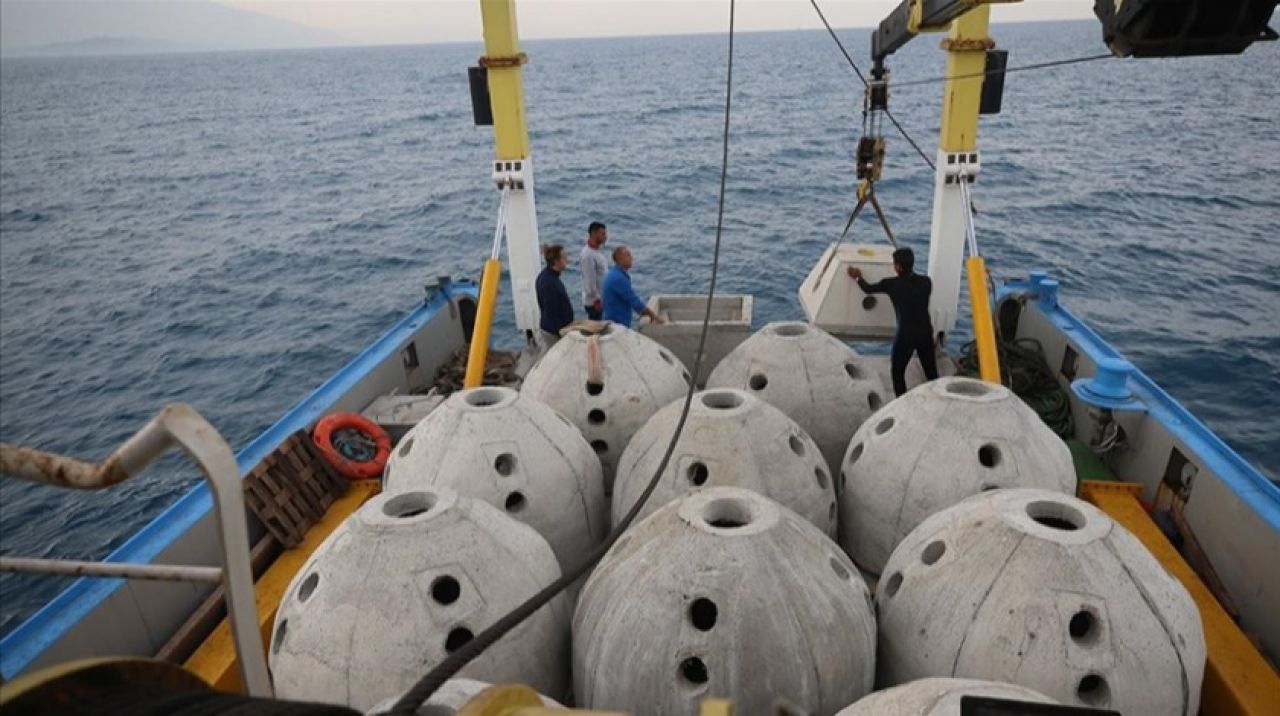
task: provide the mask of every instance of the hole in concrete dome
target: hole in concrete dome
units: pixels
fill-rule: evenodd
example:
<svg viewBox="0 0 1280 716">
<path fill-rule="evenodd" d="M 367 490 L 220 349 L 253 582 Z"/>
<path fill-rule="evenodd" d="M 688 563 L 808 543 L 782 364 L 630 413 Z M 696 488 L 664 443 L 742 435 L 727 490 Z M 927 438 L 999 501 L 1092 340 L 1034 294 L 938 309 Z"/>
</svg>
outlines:
<svg viewBox="0 0 1280 716">
<path fill-rule="evenodd" d="M 864 443 L 857 443 L 854 447 L 847 462 L 851 465 L 857 462 L 863 453 L 864 449 Z"/>
<path fill-rule="evenodd" d="M 776 335 L 784 337 L 796 337 L 805 335 L 809 328 L 803 324 L 798 324 L 792 323 L 776 326 L 774 332 Z"/>
<path fill-rule="evenodd" d="M 836 557 L 832 556 L 829 560 L 829 565 L 835 574 L 842 579 L 850 579 L 850 573 L 841 563 Z"/>
<path fill-rule="evenodd" d="M 863 377 L 861 371 L 855 363 L 851 362 L 845 362 L 845 371 L 851 379 L 858 380 Z"/>
<path fill-rule="evenodd" d="M 716 604 L 711 600 L 707 598 L 698 598 L 693 601 L 689 609 L 689 616 L 692 623 L 699 631 L 709 631 L 715 626 L 718 615 L 718 609 Z"/>
<path fill-rule="evenodd" d="M 903 581 L 903 576 L 901 572 L 896 572 L 887 579 L 884 587 L 886 597 L 893 597 L 899 590 Z"/>
<path fill-rule="evenodd" d="M 1088 609 L 1082 609 L 1071 616 L 1068 627 L 1071 638 L 1082 645 L 1088 645 L 1096 642 L 1100 631 L 1095 613 Z"/>
<path fill-rule="evenodd" d="M 605 322 L 598 326 L 600 327 L 590 329 L 584 328 L 577 329 L 575 332 L 579 335 L 588 338 L 594 335 L 598 335 L 603 336 L 612 334 L 613 328 L 613 324 Z"/>
<path fill-rule="evenodd" d="M 1108 705 L 1110 700 L 1109 686 L 1102 676 L 1095 674 L 1085 675 L 1079 682 L 1076 691 L 1077 698 L 1083 703 L 1092 707 L 1104 707 Z"/>
<path fill-rule="evenodd" d="M 414 442 L 413 438 L 406 438 L 401 444 L 398 452 L 400 457 L 406 457 L 410 451 Z"/>
<path fill-rule="evenodd" d="M 1074 531 L 1086 525 L 1086 519 L 1080 511 L 1069 505 L 1061 503 L 1048 501 L 1037 501 L 1026 504 L 1026 513 L 1036 522 L 1052 529 L 1066 531 Z"/>
<path fill-rule="evenodd" d="M 279 652 L 284 642 L 287 633 L 288 625 L 288 619 L 286 618 L 280 622 L 279 626 L 276 629 L 272 642 L 272 652 L 277 653 Z"/>
<path fill-rule="evenodd" d="M 763 374 L 752 374 L 749 379 L 749 386 L 752 390 L 759 391 L 765 389 L 768 384 L 768 378 Z"/>
<path fill-rule="evenodd" d="M 446 637 L 445 648 L 447 653 L 451 653 L 457 650 L 463 646 L 473 638 L 473 633 L 465 627 L 457 627 L 450 631 Z"/>
<path fill-rule="evenodd" d="M 591 409 L 588 414 L 588 422 L 591 424 L 598 425 L 603 424 L 606 420 L 606 415 L 604 411 L 600 409 Z"/>
<path fill-rule="evenodd" d="M 945 388 L 946 392 L 958 395 L 973 396 L 981 396 L 987 394 L 990 390 L 983 382 L 975 380 L 957 380 L 947 384 Z"/>
<path fill-rule="evenodd" d="M 510 453 L 503 453 L 498 455 L 494 462 L 494 468 L 497 473 L 502 476 L 510 476 L 515 470 L 517 461 L 514 455 Z"/>
<path fill-rule="evenodd" d="M 431 588 L 431 594 L 433 599 L 440 604 L 445 605 L 451 604 L 457 600 L 460 595 L 460 584 L 456 579 L 449 575 L 445 575 L 435 579 L 432 583 Z"/>
<path fill-rule="evenodd" d="M 705 522 L 711 526 L 721 529 L 736 529 L 749 525 L 752 519 L 752 510 L 750 504 L 743 500 L 732 498 L 722 498 L 711 501 L 704 506 L 702 516 Z"/>
<path fill-rule="evenodd" d="M 703 404 L 708 408 L 716 410 L 724 410 L 736 408 L 742 405 L 743 400 L 740 395 L 727 391 L 725 392 L 706 392 L 701 397 Z"/>
<path fill-rule="evenodd" d="M 815 478 L 820 488 L 826 490 L 828 486 L 828 477 L 825 471 L 820 467 L 816 467 L 814 470 Z"/>
<path fill-rule="evenodd" d="M 682 373 L 682 377 L 685 383 L 687 384 L 691 382 L 691 374 L 685 369 Z"/>
<path fill-rule="evenodd" d="M 666 351 L 663 350 L 659 352 L 662 359 L 669 364 L 674 365 L 675 361 L 672 355 Z"/>
<path fill-rule="evenodd" d="M 895 422 L 894 418 L 890 417 L 882 420 L 875 426 L 875 433 L 878 435 L 882 435 L 888 432 L 893 427 Z"/>
<path fill-rule="evenodd" d="M 701 486 L 706 483 L 709 473 L 707 466 L 701 462 L 694 462 L 686 469 L 686 476 L 689 482 L 695 486 Z"/>
<path fill-rule="evenodd" d="M 299 588 L 298 597 L 299 601 L 306 602 L 312 594 L 318 584 L 319 578 L 318 573 L 311 573 L 303 582 Z"/>
<path fill-rule="evenodd" d="M 384 514 L 389 517 L 402 519 L 416 516 L 430 511 L 436 502 L 436 497 L 433 493 L 421 492 L 411 492 L 398 495 L 387 501 L 382 508 Z"/>
<path fill-rule="evenodd" d="M 879 410 L 883 406 L 883 401 L 880 395 L 874 391 L 870 391 L 867 396 L 868 407 L 873 411 Z"/>
<path fill-rule="evenodd" d="M 800 437 L 792 433 L 788 438 L 788 443 L 792 451 L 798 456 L 804 457 L 805 452 L 805 447 L 803 442 Z"/>
<path fill-rule="evenodd" d="M 926 565 L 932 565 L 938 561 L 946 551 L 946 547 L 943 541 L 938 540 L 930 543 L 923 551 L 921 556 L 922 562 Z"/>
<path fill-rule="evenodd" d="M 680 669 L 680 674 L 684 681 L 691 685 L 701 685 L 706 683 L 709 677 L 706 665 L 699 657 L 688 657 L 681 662 Z"/>
<path fill-rule="evenodd" d="M 838 486 L 837 488 L 840 493 L 844 492 L 846 486 L 847 478 L 845 471 L 841 470 L 839 474 L 838 481 Z"/>
<path fill-rule="evenodd" d="M 604 386 L 602 382 L 594 381 L 588 381 L 586 384 L 586 392 L 590 395 L 594 396 L 602 393 Z"/>
<path fill-rule="evenodd" d="M 465 395 L 464 400 L 467 404 L 477 407 L 487 407 L 495 405 L 501 402 L 505 395 L 502 391 L 495 389 L 475 389 Z"/>
<path fill-rule="evenodd" d="M 981 465 L 988 468 L 993 468 L 1001 462 L 1001 453 L 998 447 L 993 444 L 983 444 L 978 451 L 978 457 Z"/>
<path fill-rule="evenodd" d="M 980 491 L 983 492 L 999 489 L 999 485 L 987 483 L 983 483 L 980 487 Z"/>
<path fill-rule="evenodd" d="M 609 451 L 608 443 L 603 440 L 593 440 L 590 444 L 594 451 L 598 454 L 603 454 Z"/>
<path fill-rule="evenodd" d="M 526 498 L 520 491 L 513 491 L 507 495 L 503 505 L 508 512 L 515 513 L 520 512 L 526 505 Z"/>
<path fill-rule="evenodd" d="M 828 518 L 830 522 L 835 523 L 837 516 L 837 506 L 834 501 L 829 505 L 828 512 Z"/>
</svg>

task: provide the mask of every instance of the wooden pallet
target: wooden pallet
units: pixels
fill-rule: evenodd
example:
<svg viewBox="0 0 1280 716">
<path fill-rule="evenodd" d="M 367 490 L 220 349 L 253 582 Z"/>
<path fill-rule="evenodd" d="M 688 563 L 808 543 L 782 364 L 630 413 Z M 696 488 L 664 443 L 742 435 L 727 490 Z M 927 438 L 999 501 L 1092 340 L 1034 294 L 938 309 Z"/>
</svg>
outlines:
<svg viewBox="0 0 1280 716">
<path fill-rule="evenodd" d="M 300 430 L 285 440 L 278 449 L 262 460 L 244 480 L 245 502 L 277 541 L 287 548 L 300 544 L 308 529 L 322 518 L 329 506 L 348 490 L 348 481 L 333 470 L 322 458 L 305 430 Z"/>
</svg>

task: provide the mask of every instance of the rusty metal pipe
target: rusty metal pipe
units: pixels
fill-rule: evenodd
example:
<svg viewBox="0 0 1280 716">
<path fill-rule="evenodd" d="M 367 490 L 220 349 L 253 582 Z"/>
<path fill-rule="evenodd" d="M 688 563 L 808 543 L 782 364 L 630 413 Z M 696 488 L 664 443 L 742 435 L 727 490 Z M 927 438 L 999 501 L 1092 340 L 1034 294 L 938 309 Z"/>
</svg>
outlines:
<svg viewBox="0 0 1280 716">
<path fill-rule="evenodd" d="M 73 560 L 0 557 L 0 572 L 18 572 L 52 574 L 68 576 L 92 576 L 96 577 L 141 579 L 161 581 L 206 582 L 219 583 L 222 577 L 222 570 L 217 567 L 116 563 Z"/>
<path fill-rule="evenodd" d="M 0 474 L 21 479 L 74 489 L 93 490 L 106 488 L 128 479 L 162 452 L 169 445 L 169 437 L 157 416 L 102 462 L 92 463 L 35 449 L 0 442 Z"/>
</svg>

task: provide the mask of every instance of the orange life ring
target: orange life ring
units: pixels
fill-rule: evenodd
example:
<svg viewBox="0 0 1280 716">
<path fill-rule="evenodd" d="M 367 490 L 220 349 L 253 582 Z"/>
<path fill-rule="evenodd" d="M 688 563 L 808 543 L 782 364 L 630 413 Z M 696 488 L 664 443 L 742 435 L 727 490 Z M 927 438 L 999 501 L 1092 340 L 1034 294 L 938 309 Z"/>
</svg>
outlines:
<svg viewBox="0 0 1280 716">
<path fill-rule="evenodd" d="M 380 477 L 389 458 L 391 447 L 391 438 L 379 425 L 361 415 L 352 413 L 335 413 L 322 418 L 313 430 L 313 440 L 326 462 L 342 475 L 350 480 L 371 479 Z M 374 453 L 370 459 L 360 460 L 344 455 L 335 444 L 335 435 L 342 431 L 355 431 L 368 441 L 373 443 Z"/>
</svg>

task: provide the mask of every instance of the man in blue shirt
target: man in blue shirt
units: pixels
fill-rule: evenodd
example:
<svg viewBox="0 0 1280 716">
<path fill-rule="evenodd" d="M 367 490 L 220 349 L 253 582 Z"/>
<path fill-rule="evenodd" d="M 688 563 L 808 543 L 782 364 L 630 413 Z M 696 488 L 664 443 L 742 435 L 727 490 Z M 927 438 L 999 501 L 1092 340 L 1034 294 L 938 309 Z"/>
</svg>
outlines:
<svg viewBox="0 0 1280 716">
<path fill-rule="evenodd" d="M 543 253 L 546 266 L 537 277 L 535 285 L 537 299 L 540 311 L 540 328 L 548 335 L 544 336 L 548 348 L 560 338 L 560 330 L 572 322 L 574 318 L 572 304 L 560 276 L 567 263 L 563 246 L 558 244 L 544 246 Z"/>
<path fill-rule="evenodd" d="M 603 318 L 630 328 L 633 313 L 646 316 L 655 323 L 662 324 L 663 319 L 647 307 L 642 299 L 633 289 L 629 272 L 633 263 L 631 252 L 624 246 L 618 246 L 612 254 L 614 265 L 606 274 L 603 284 Z"/>
</svg>

